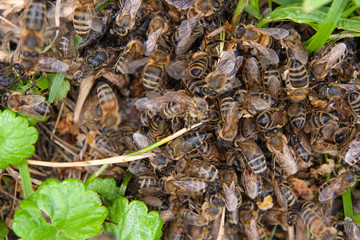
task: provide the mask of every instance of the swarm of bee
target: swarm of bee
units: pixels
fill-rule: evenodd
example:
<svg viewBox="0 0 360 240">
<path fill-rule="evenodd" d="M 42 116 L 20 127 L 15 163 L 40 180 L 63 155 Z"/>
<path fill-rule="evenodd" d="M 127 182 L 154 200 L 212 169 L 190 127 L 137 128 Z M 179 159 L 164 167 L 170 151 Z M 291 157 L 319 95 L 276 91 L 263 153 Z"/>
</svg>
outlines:
<svg viewBox="0 0 360 240">
<path fill-rule="evenodd" d="M 309 58 L 303 42 L 311 37 L 313 30 L 304 24 L 283 23 L 267 28 L 258 28 L 245 12 L 237 26 L 229 25 L 237 1 L 213 0 L 144 0 L 100 1 L 95 4 L 93 0 L 62 1 L 60 8 L 55 1 L 31 0 L 22 11 L 3 11 L 3 16 L 20 28 L 11 28 L 4 23 L 2 27 L 1 59 L 4 65 L 0 78 L 2 92 L 1 105 L 38 120 L 44 120 L 55 112 L 40 94 L 27 94 L 9 90 L 16 79 L 26 79 L 35 74 L 50 72 L 63 72 L 79 92 L 71 91 L 67 99 L 75 102 L 74 123 L 86 137 L 82 142 L 90 157 L 101 158 L 125 154 L 147 146 L 183 128 L 199 122 L 201 126 L 152 151 L 155 155 L 148 159 L 135 161 L 119 167 L 135 175 L 128 189 L 128 198 L 142 200 L 152 209 L 160 212 L 164 222 L 163 239 L 268 239 L 274 225 L 278 225 L 272 239 L 308 239 L 306 228 L 310 233 L 310 239 L 360 239 L 359 230 L 351 218 L 334 218 L 335 214 L 342 211 L 338 197 L 355 185 L 359 174 L 360 140 L 357 129 L 360 115 L 360 91 L 357 86 L 359 66 L 356 52 L 358 41 L 352 38 L 340 39 L 323 47 Z M 75 33 L 83 38 L 80 44 L 74 47 Z M 50 41 L 52 51 L 44 53 L 40 51 Z M 61 22 L 54 28 L 53 13 Z M 329 156 L 327 163 L 323 158 L 324 153 Z"/>
</svg>

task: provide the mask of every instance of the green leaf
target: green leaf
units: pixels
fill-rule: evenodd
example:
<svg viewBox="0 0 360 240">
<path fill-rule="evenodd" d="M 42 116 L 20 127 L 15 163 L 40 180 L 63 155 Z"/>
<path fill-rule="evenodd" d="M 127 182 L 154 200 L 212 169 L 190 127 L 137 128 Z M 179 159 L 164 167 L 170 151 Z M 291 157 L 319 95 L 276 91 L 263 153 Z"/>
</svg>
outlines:
<svg viewBox="0 0 360 240">
<path fill-rule="evenodd" d="M 280 5 L 287 5 L 297 3 L 302 3 L 303 0 L 271 0 L 274 2 Z"/>
<path fill-rule="evenodd" d="M 28 121 L 23 117 L 17 116 L 12 110 L 7 109 L 2 112 L 0 110 L 0 169 L 6 168 L 9 164 L 16 165 L 20 163 L 25 159 L 33 155 L 35 151 L 35 147 L 32 145 L 38 140 L 38 133 L 35 127 L 29 127 Z"/>
<path fill-rule="evenodd" d="M 64 73 L 59 72 L 55 74 L 52 74 L 48 73 L 49 85 L 50 90 L 49 94 L 49 98 L 48 100 L 50 104 L 56 100 L 61 100 L 66 97 L 67 94 L 70 89 L 70 84 L 68 80 L 65 77 Z"/>
<path fill-rule="evenodd" d="M 358 31 L 360 31 L 360 19 L 339 19 L 339 20 L 337 24 L 338 27 L 341 28 L 349 30 Z"/>
<path fill-rule="evenodd" d="M 36 86 L 42 91 L 48 89 L 49 85 L 49 82 L 47 78 L 43 76 L 41 76 L 38 80 L 37 78 Z"/>
<path fill-rule="evenodd" d="M 121 184 L 119 191 L 120 196 L 124 196 L 123 197 L 125 196 L 125 191 L 126 193 L 127 186 L 132 176 L 132 173 L 131 172 L 127 172 L 124 178 L 122 183 Z"/>
<path fill-rule="evenodd" d="M 154 211 L 147 213 L 148 211 L 147 206 L 142 202 L 137 200 L 131 201 L 130 205 L 126 198 L 122 197 L 118 197 L 113 204 L 109 209 L 109 216 L 113 223 L 105 222 L 105 231 L 110 234 L 114 235 L 116 240 L 128 240 L 132 239 L 143 240 L 155 240 L 160 239 L 162 233 L 161 231 L 163 224 L 162 220 L 158 212 L 154 212 Z"/>
<path fill-rule="evenodd" d="M 108 213 L 107 208 L 101 205 L 101 201 L 98 195 L 94 191 L 86 190 L 83 183 L 76 179 L 69 179 L 65 180 L 61 183 L 56 179 L 48 179 L 42 183 L 34 194 L 20 203 L 20 209 L 17 210 L 14 215 L 13 230 L 18 236 L 24 239 L 72 239 L 76 240 L 87 239 L 101 233 L 102 229 L 102 225 Z"/>
<path fill-rule="evenodd" d="M 238 24 L 242 13 L 247 6 L 247 0 L 239 0 L 235 10 L 234 13 L 232 20 L 232 22 L 231 22 L 233 26 L 239 25 Z"/>
<path fill-rule="evenodd" d="M 344 212 L 345 217 L 348 217 L 353 218 L 353 211 L 352 204 L 351 193 L 351 189 L 348 189 L 342 196 Z"/>
<path fill-rule="evenodd" d="M 359 227 L 360 225 L 360 213 L 358 213 L 354 215 L 353 219 Z"/>
<path fill-rule="evenodd" d="M 304 12 L 311 12 L 331 2 L 331 0 L 315 0 L 317 1 L 311 0 L 304 0 L 303 3 L 303 8 Z"/>
<path fill-rule="evenodd" d="M 76 33 L 74 40 L 74 44 L 73 53 L 75 54 L 76 53 L 76 49 L 79 44 L 83 41 L 83 38 L 81 37 L 77 34 Z"/>
<path fill-rule="evenodd" d="M 259 6 L 259 1 L 257 0 L 250 0 L 245 11 L 250 14 L 257 18 L 257 19 L 261 19 L 262 18 L 260 13 Z"/>
<path fill-rule="evenodd" d="M 2 220 L 0 220 L 0 238 L 3 238 L 8 235 L 9 231 L 9 230 L 6 226 L 5 222 Z"/>
<path fill-rule="evenodd" d="M 102 195 L 108 203 L 112 203 L 119 195 L 119 187 L 116 186 L 116 182 L 115 179 L 111 178 L 96 178 L 85 188 L 88 190 L 92 190 Z"/>
<path fill-rule="evenodd" d="M 347 4 L 347 0 L 334 0 L 326 17 L 324 21 L 322 22 L 318 31 L 315 35 L 310 38 L 310 42 L 307 48 L 310 54 L 314 51 L 318 50 L 324 45 L 331 34 L 336 27 L 337 23 L 341 16 L 344 11 Z"/>
<path fill-rule="evenodd" d="M 352 0 L 352 1 L 355 6 L 360 7 L 360 0 Z"/>
</svg>

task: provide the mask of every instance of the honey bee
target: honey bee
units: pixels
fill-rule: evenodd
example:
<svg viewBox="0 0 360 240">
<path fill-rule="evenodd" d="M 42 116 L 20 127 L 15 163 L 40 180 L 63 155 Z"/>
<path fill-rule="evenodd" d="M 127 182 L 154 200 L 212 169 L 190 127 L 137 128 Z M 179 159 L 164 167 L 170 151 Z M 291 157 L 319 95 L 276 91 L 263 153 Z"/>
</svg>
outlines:
<svg viewBox="0 0 360 240">
<path fill-rule="evenodd" d="M 288 73 L 286 77 L 284 78 L 285 80 L 286 89 L 285 90 L 289 98 L 292 102 L 299 102 L 305 99 L 306 99 L 307 94 L 309 89 L 309 75 L 305 65 L 300 62 L 296 59 L 290 58 L 289 67 Z"/>
<path fill-rule="evenodd" d="M 90 131 L 87 135 L 87 142 L 91 148 L 97 151 L 102 154 L 111 156 L 115 156 L 117 154 L 115 154 L 117 149 L 115 143 L 106 138 L 107 137 L 102 136 L 100 132 L 96 130 L 94 131 Z"/>
<path fill-rule="evenodd" d="M 351 239 L 356 239 L 356 240 L 360 239 L 360 231 L 355 221 L 348 217 L 345 217 L 344 222 L 344 226 L 345 232 L 348 238 Z"/>
<path fill-rule="evenodd" d="M 337 230 L 333 227 L 328 226 L 327 221 L 323 215 L 322 216 L 321 211 L 315 203 L 308 201 L 304 203 L 303 202 L 300 214 L 301 219 L 302 219 L 307 227 L 314 236 L 318 238 L 323 240 L 328 239 L 335 239 L 336 233 L 337 235 Z"/>
<path fill-rule="evenodd" d="M 144 176 L 152 174 L 154 172 L 152 167 L 150 163 L 148 161 L 142 160 L 138 160 L 136 161 L 132 161 L 128 169 L 131 173 L 137 176 Z"/>
<path fill-rule="evenodd" d="M 205 73 L 208 68 L 209 62 L 209 57 L 207 53 L 205 52 L 195 52 L 197 53 L 193 54 L 191 60 L 189 64 L 190 73 L 193 78 L 199 78 Z"/>
<path fill-rule="evenodd" d="M 249 92 L 239 89 L 241 90 L 237 90 L 234 96 L 235 98 L 235 96 L 239 99 L 240 99 L 240 103 L 244 103 L 249 112 L 258 111 L 264 111 L 268 110 L 272 107 L 274 107 L 277 103 L 276 99 L 271 96 L 271 95 L 264 92 Z M 238 97 L 242 95 L 242 97 L 240 98 Z"/>
<path fill-rule="evenodd" d="M 213 14 L 215 9 L 215 1 L 213 0 L 196 0 L 194 5 L 196 10 L 200 15 L 207 17 Z"/>
<path fill-rule="evenodd" d="M 45 120 L 52 115 L 54 111 L 50 104 L 46 102 L 45 97 L 38 94 L 31 94 L 25 95 L 19 92 L 8 92 L 3 95 L 1 101 L 1 105 L 14 111 L 27 116 L 31 117 L 36 120 L 41 121 Z"/>
<path fill-rule="evenodd" d="M 326 182 L 319 188 L 318 195 L 318 200 L 322 202 L 330 200 L 342 194 L 350 188 L 356 183 L 357 179 L 357 177 L 351 172 L 347 170 L 345 170 L 336 177 L 331 179 Z"/>
<path fill-rule="evenodd" d="M 101 83 L 97 88 L 97 93 L 100 104 L 103 114 L 102 119 L 102 123 L 105 127 L 110 128 L 116 128 L 120 124 L 121 120 L 119 112 L 119 104 L 116 96 L 109 84 L 105 83 Z"/>
<path fill-rule="evenodd" d="M 74 39 L 73 34 L 69 33 L 71 32 L 65 32 L 60 38 L 58 42 L 58 48 L 60 56 L 63 59 L 70 60 L 73 56 L 73 50 L 74 46 L 73 37 Z"/>
<path fill-rule="evenodd" d="M 325 50 L 320 59 L 314 60 L 310 63 L 310 68 L 315 78 L 320 79 L 324 79 L 330 70 L 337 67 L 342 64 L 345 58 L 353 53 L 352 46 L 350 46 L 350 43 L 347 44 L 343 42 L 342 43 L 338 43 L 329 49 L 331 50 L 325 49 Z"/>
<path fill-rule="evenodd" d="M 204 80 L 195 78 L 183 78 L 182 81 L 185 87 L 194 95 L 200 97 L 204 97 L 204 95 L 202 89 L 205 85 L 206 83 Z"/>
<path fill-rule="evenodd" d="M 151 20 L 149 28 L 150 30 L 149 29 L 148 39 L 144 42 L 145 52 L 145 56 L 149 56 L 152 53 L 156 46 L 158 42 L 158 40 L 161 35 L 162 34 L 166 32 L 168 28 L 168 24 L 166 20 L 158 15 Z"/>
<path fill-rule="evenodd" d="M 261 84 L 261 73 L 262 67 L 260 61 L 255 57 L 251 57 L 247 59 L 245 63 L 244 68 L 243 78 L 247 89 L 252 91 L 258 89 Z"/>
<path fill-rule="evenodd" d="M 243 45 L 249 45 L 255 49 L 264 57 L 267 64 L 275 64 L 275 65 L 279 63 L 279 58 L 275 51 L 271 48 L 273 45 L 273 38 L 278 39 L 276 40 L 282 39 L 288 36 L 290 34 L 287 30 L 279 28 L 257 28 L 252 25 L 247 25 L 239 24 L 236 28 L 234 32 L 236 38 L 240 40 Z"/>
<path fill-rule="evenodd" d="M 241 138 L 246 139 L 252 136 L 254 133 L 256 129 L 256 127 L 255 120 L 252 118 L 241 118 L 240 121 L 239 126 L 240 128 L 239 135 L 237 135 Z"/>
<path fill-rule="evenodd" d="M 305 126 L 306 118 L 306 113 L 304 108 L 302 104 L 293 103 L 288 109 L 288 115 L 290 118 L 290 125 L 297 129 L 301 129 Z"/>
<path fill-rule="evenodd" d="M 261 175 L 265 173 L 267 171 L 266 160 L 263 152 L 259 146 L 250 138 L 243 141 L 236 141 L 236 143 L 235 144 L 244 155 L 247 163 L 254 173 Z"/>
<path fill-rule="evenodd" d="M 54 57 L 50 56 L 47 54 L 41 54 L 38 58 L 34 66 L 33 67 L 33 71 L 52 72 L 67 72 L 69 69 L 69 65 L 65 62 Z"/>
<path fill-rule="evenodd" d="M 228 50 L 221 53 L 220 59 L 217 65 L 215 70 L 207 75 L 205 79 L 206 84 L 203 88 L 203 93 L 210 97 L 215 97 L 240 85 L 240 83 L 235 77 L 236 74 L 243 61 L 243 56 L 236 56 L 234 50 Z"/>
<path fill-rule="evenodd" d="M 137 199 L 144 202 L 148 207 L 150 211 L 161 211 L 168 210 L 169 208 L 169 203 L 165 200 L 160 198 L 153 195 L 146 195 L 142 197 L 137 197 Z"/>
<path fill-rule="evenodd" d="M 337 124 L 338 120 L 338 115 L 336 111 L 328 112 L 320 111 L 316 111 L 312 113 L 310 113 L 307 115 L 307 119 L 309 119 L 309 122 L 313 130 L 314 129 L 318 129 L 324 126 L 329 123 L 332 123 Z"/>
<path fill-rule="evenodd" d="M 222 212 L 223 207 L 220 206 L 216 204 L 206 201 L 202 204 L 202 214 L 207 221 L 210 222 L 215 220 L 219 218 Z"/>
<path fill-rule="evenodd" d="M 150 56 L 149 63 L 145 66 L 143 76 L 144 89 L 149 92 L 160 92 L 160 90 L 162 83 L 165 71 L 164 72 L 164 67 L 169 61 L 169 57 L 167 53 L 162 50 L 158 49 L 155 49 Z"/>
<path fill-rule="evenodd" d="M 164 168 L 169 164 L 170 160 L 160 149 L 154 149 L 153 152 L 157 154 L 156 155 L 152 157 L 149 157 L 151 165 L 156 169 L 160 170 L 160 171 Z M 153 142 L 146 136 L 138 132 L 133 134 L 133 138 L 136 145 L 141 149 L 153 144 Z"/>
<path fill-rule="evenodd" d="M 354 139 L 354 140 L 350 142 L 349 147 L 346 152 L 345 156 L 344 161 L 351 166 L 355 165 L 360 159 L 360 150 L 359 152 L 360 142 L 356 139 Z"/>
<path fill-rule="evenodd" d="M 271 95 L 276 97 L 279 94 L 278 91 L 281 85 L 281 77 L 279 72 L 274 65 L 270 64 L 265 70 L 263 74 L 263 84 L 266 90 L 267 89 L 270 93 Z"/>
<path fill-rule="evenodd" d="M 237 101 L 230 97 L 226 97 L 221 100 L 220 105 L 220 109 L 221 115 L 223 122 L 222 127 L 219 131 L 218 133 L 218 137 L 222 140 L 227 141 L 233 141 L 235 138 L 237 134 L 238 129 L 237 124 L 238 126 L 238 114 L 239 106 Z"/>
<path fill-rule="evenodd" d="M 343 146 L 350 141 L 353 137 L 355 133 L 355 129 L 352 127 L 343 126 L 336 130 L 333 136 L 333 142 L 341 147 Z"/>
<path fill-rule="evenodd" d="M 356 119 L 356 122 L 359 121 L 358 119 L 360 115 L 360 94 L 357 92 L 352 92 L 354 93 L 350 93 L 347 97 L 348 102 L 351 110 Z"/>
<path fill-rule="evenodd" d="M 209 141 L 205 141 L 204 143 L 200 145 L 198 149 L 197 149 L 199 153 L 205 160 L 209 160 L 216 161 L 219 159 L 219 151 L 215 144 Z"/>
<path fill-rule="evenodd" d="M 133 30 L 135 23 L 135 17 L 141 5 L 142 0 L 125 0 L 124 6 L 122 7 L 121 12 L 116 15 L 115 22 L 114 32 L 119 35 L 122 36 L 126 36 L 130 30 Z"/>
<path fill-rule="evenodd" d="M 242 182 L 245 192 L 248 196 L 250 198 L 254 200 L 259 198 L 261 195 L 263 187 L 261 177 L 253 172 L 246 169 L 243 171 L 242 178 Z"/>
<path fill-rule="evenodd" d="M 259 226 L 257 222 L 258 216 L 258 212 L 254 210 L 254 206 L 250 203 L 251 207 L 246 207 L 250 204 L 247 204 L 241 208 L 245 208 L 244 209 L 240 211 L 239 219 L 244 228 L 245 233 L 249 240 L 263 240 L 267 239 L 264 229 Z"/>
<path fill-rule="evenodd" d="M 268 130 L 276 128 L 280 128 L 285 125 L 287 120 L 285 111 L 281 110 L 271 109 L 267 111 L 265 111 L 263 112 L 258 115 L 256 121 L 259 127 L 263 129 L 267 129 Z"/>
<path fill-rule="evenodd" d="M 165 130 L 166 125 L 164 120 L 160 115 L 148 114 L 148 120 L 147 118 L 149 128 L 150 130 L 150 135 L 155 139 L 156 139 L 160 138 Z M 149 113 L 151 113 L 150 111 Z"/>
<path fill-rule="evenodd" d="M 176 219 L 171 221 L 169 225 L 168 229 L 165 234 L 164 239 L 167 240 L 180 240 L 185 238 L 186 231 L 185 230 L 185 225 L 184 221 L 180 218 L 178 218 Z"/>
<path fill-rule="evenodd" d="M 33 0 L 28 6 L 25 12 L 24 21 L 24 32 L 20 40 L 20 51 L 21 55 L 20 57 L 19 66 L 26 72 L 33 68 L 35 64 L 35 59 L 37 59 L 39 55 L 39 50 L 43 45 L 43 41 L 44 37 L 43 34 L 45 27 L 46 10 L 46 6 L 43 0 Z"/>
<path fill-rule="evenodd" d="M 288 223 L 289 221 L 288 211 L 284 209 L 281 208 L 275 209 L 274 208 L 272 209 L 267 210 L 263 218 L 261 219 L 266 223 L 272 225 L 278 224 L 284 227 L 290 226 L 289 225 Z"/>
<path fill-rule="evenodd" d="M 309 142 L 306 136 L 305 137 L 303 132 L 301 132 L 297 135 L 299 136 L 294 136 L 290 139 L 292 139 L 292 141 L 294 149 L 296 152 L 298 157 L 302 160 L 306 162 L 309 162 L 311 159 L 311 147 Z"/>
<path fill-rule="evenodd" d="M 143 43 L 138 40 L 131 40 L 127 45 L 125 50 L 120 56 L 118 60 L 115 65 L 115 73 L 118 74 L 129 74 L 134 72 L 142 63 L 139 58 L 144 54 L 145 50 Z"/>
<path fill-rule="evenodd" d="M 281 45 L 285 48 L 288 49 L 288 53 L 290 50 L 292 56 L 297 60 L 304 65 L 306 65 L 308 61 L 308 53 L 301 40 L 299 35 L 295 30 L 291 29 L 287 31 L 289 31 L 289 35 L 280 40 Z"/>
<path fill-rule="evenodd" d="M 77 34 L 81 36 L 85 36 L 86 35 L 90 32 L 91 20 L 91 15 L 89 12 L 89 6 L 93 4 L 93 0 L 77 0 L 77 4 L 73 12 L 73 23 L 74 29 Z"/>
<path fill-rule="evenodd" d="M 179 0 L 165 0 L 167 3 L 179 9 L 184 10 L 188 9 L 189 8 L 194 5 L 195 1 L 196 0 L 185 0 L 187 1 Z"/>
<path fill-rule="evenodd" d="M 189 176 L 197 178 L 201 180 L 213 182 L 215 181 L 219 181 L 221 177 L 220 174 L 219 170 L 213 165 L 207 162 L 199 160 L 195 160 L 191 161 L 185 161 L 185 166 L 181 167 L 183 169 L 181 173 L 188 174 L 189 174 Z"/>
<path fill-rule="evenodd" d="M 199 214 L 192 211 L 193 210 L 186 209 L 182 209 L 179 213 L 179 217 L 188 224 L 195 226 L 203 226 L 208 224 L 210 222 L 208 222 L 203 214 Z"/>
<path fill-rule="evenodd" d="M 297 197 L 294 192 L 291 188 L 287 182 L 284 182 L 279 184 L 277 180 L 275 180 L 274 183 L 274 192 L 276 196 L 277 200 L 279 204 L 283 209 L 298 208 L 298 204 L 299 205 Z"/>
<path fill-rule="evenodd" d="M 203 195 L 209 188 L 209 183 L 206 182 L 202 180 L 200 180 L 196 178 L 192 178 L 186 177 L 174 179 L 171 175 L 162 179 L 164 190 L 166 192 L 170 194 L 182 195 L 199 196 Z"/>
<path fill-rule="evenodd" d="M 158 179 L 154 177 L 143 176 L 139 176 L 141 177 L 135 179 L 134 182 L 140 189 L 150 190 L 161 189 L 162 184 L 161 180 Z"/>
<path fill-rule="evenodd" d="M 281 167 L 289 174 L 292 175 L 296 173 L 297 171 L 297 164 L 295 154 L 293 150 L 293 149 L 288 146 L 288 142 L 284 134 L 280 133 L 276 133 L 268 138 L 266 144 L 269 150 L 274 154 L 276 159 Z"/>
</svg>

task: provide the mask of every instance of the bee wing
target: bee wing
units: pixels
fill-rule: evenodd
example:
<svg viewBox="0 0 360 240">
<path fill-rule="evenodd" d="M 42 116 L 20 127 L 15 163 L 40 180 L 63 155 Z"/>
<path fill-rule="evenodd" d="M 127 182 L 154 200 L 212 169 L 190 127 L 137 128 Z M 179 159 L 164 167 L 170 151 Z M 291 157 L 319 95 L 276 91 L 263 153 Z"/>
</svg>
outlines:
<svg viewBox="0 0 360 240">
<path fill-rule="evenodd" d="M 126 0 L 123 7 L 121 14 L 121 16 L 128 14 L 131 16 L 131 19 L 134 19 L 137 12 L 141 5 L 142 0 Z"/>
<path fill-rule="evenodd" d="M 284 194 L 282 192 L 279 185 L 278 181 L 275 180 L 274 185 L 274 191 L 277 201 L 282 208 L 287 209 L 288 207 L 287 201 Z"/>
<path fill-rule="evenodd" d="M 354 159 L 359 159 L 360 155 L 360 141 L 357 141 L 355 140 L 351 142 L 349 146 L 349 150 L 346 153 L 345 158 L 345 162 L 350 165 L 353 165 L 358 161 L 354 161 Z"/>
<path fill-rule="evenodd" d="M 330 200 L 334 198 L 335 197 L 334 194 L 337 188 L 338 190 L 340 183 L 340 182 L 338 178 L 334 178 L 336 179 L 331 179 L 324 183 L 325 184 L 327 184 L 327 186 L 323 188 L 322 187 L 322 186 L 320 187 L 321 191 L 319 191 L 318 199 L 322 202 Z"/>
<path fill-rule="evenodd" d="M 191 78 L 191 77 L 188 66 L 188 62 L 185 60 L 179 60 L 170 63 L 167 65 L 166 70 L 170 77 L 175 78 L 173 79 L 179 80 L 183 78 Z"/>
<path fill-rule="evenodd" d="M 133 139 L 138 148 L 144 148 L 154 143 L 153 142 L 153 141 L 145 135 L 141 133 L 137 132 L 133 134 Z"/>
<path fill-rule="evenodd" d="M 153 51 L 155 48 L 157 44 L 158 39 L 160 36 L 163 29 L 164 28 L 159 28 L 159 29 L 155 31 L 151 31 L 149 34 L 148 39 L 144 42 L 145 50 L 145 56 L 149 56 Z"/>
<path fill-rule="evenodd" d="M 339 43 L 334 46 L 328 54 L 330 54 L 329 58 L 327 62 L 326 68 L 327 70 L 331 68 L 336 64 L 337 64 L 339 59 L 345 54 L 346 48 L 346 44 L 344 43 Z"/>
<path fill-rule="evenodd" d="M 275 155 L 277 160 L 278 160 L 281 167 L 288 173 L 292 175 L 296 173 L 297 171 L 297 164 L 293 154 L 291 152 L 288 146 L 286 144 L 283 151 L 284 152 L 281 152 L 275 151 Z"/>
<path fill-rule="evenodd" d="M 65 72 L 69 70 L 69 66 L 64 62 L 56 58 L 52 57 L 48 57 L 42 56 L 44 57 L 40 57 L 37 61 L 37 65 L 34 67 L 34 71 L 55 72 Z"/>
<path fill-rule="evenodd" d="M 172 5 L 177 8 L 180 9 L 184 10 L 189 8 L 194 5 L 195 1 L 196 0 L 165 0 L 168 4 Z"/>
<path fill-rule="evenodd" d="M 191 35 L 192 31 L 194 28 L 199 22 L 200 16 L 198 15 L 188 20 L 183 20 L 180 25 L 179 30 L 179 40 L 176 47 L 176 54 L 179 55 L 183 55 L 191 46 L 196 39 L 197 38 Z"/>
<path fill-rule="evenodd" d="M 345 232 L 348 238 L 351 239 L 360 239 L 360 230 L 355 221 L 348 217 L 345 217 L 344 222 L 344 226 Z"/>
<path fill-rule="evenodd" d="M 216 68 L 215 72 L 219 72 L 223 74 L 228 78 L 230 78 L 236 74 L 243 61 L 243 57 L 241 56 L 235 57 L 235 55 L 234 53 L 230 53 L 226 51 L 224 51 L 221 56 L 221 58 Z"/>
<path fill-rule="evenodd" d="M 162 98 L 163 101 L 168 102 L 173 101 L 180 102 L 185 105 L 192 108 L 196 108 L 197 107 L 192 97 L 191 97 L 184 92 L 166 92 Z"/>
<path fill-rule="evenodd" d="M 280 79 L 273 75 L 269 77 L 268 82 L 268 89 L 271 94 L 271 95 L 276 96 L 278 91 L 280 88 L 281 84 Z"/>
<path fill-rule="evenodd" d="M 235 210 L 237 207 L 238 202 L 237 199 L 235 192 L 235 182 L 232 182 L 230 186 L 230 189 L 224 182 L 222 185 L 224 192 L 225 200 L 227 209 L 231 212 Z"/>
<path fill-rule="evenodd" d="M 290 49 L 295 59 L 302 63 L 302 64 L 306 65 L 308 61 L 308 53 L 304 46 L 303 45 L 299 39 L 299 42 L 296 42 L 284 40 L 285 45 Z"/>
<path fill-rule="evenodd" d="M 260 56 L 258 57 L 262 56 L 266 58 L 265 59 L 261 61 L 263 65 L 268 65 L 273 64 L 275 65 L 279 63 L 279 58 L 277 54 L 274 49 L 269 49 L 257 43 L 253 42 L 249 42 L 251 46 L 255 48 L 259 52 Z"/>
<path fill-rule="evenodd" d="M 34 111 L 39 105 L 45 102 L 48 106 L 49 104 L 45 101 L 45 97 L 42 96 L 38 94 L 20 95 L 20 94 L 16 96 L 16 99 L 20 102 L 22 102 L 27 103 L 22 105 L 17 109 L 19 113 L 29 116 L 35 119 L 36 120 L 43 120 L 47 117 L 45 117 L 41 114 Z"/>
<path fill-rule="evenodd" d="M 138 110 L 143 111 L 150 110 L 148 111 L 156 112 L 160 112 L 165 106 L 166 102 L 161 101 L 161 97 L 159 96 L 155 97 L 149 97 L 141 98 L 135 101 L 135 105 Z"/>
<path fill-rule="evenodd" d="M 270 35 L 276 39 L 282 39 L 288 36 L 289 35 L 289 31 L 285 29 L 279 28 L 257 28 L 258 31 L 265 34 L 269 34 Z"/>
<path fill-rule="evenodd" d="M 144 57 L 142 58 L 130 61 L 125 61 L 124 66 L 126 66 L 126 69 L 123 69 L 125 74 L 134 74 L 139 67 L 143 66 L 148 62 L 149 58 L 150 57 Z"/>
<path fill-rule="evenodd" d="M 245 232 L 248 238 L 251 239 L 260 239 L 258 232 L 258 227 L 255 219 L 251 219 L 250 222 L 251 223 L 247 226 L 245 226 Z"/>
</svg>

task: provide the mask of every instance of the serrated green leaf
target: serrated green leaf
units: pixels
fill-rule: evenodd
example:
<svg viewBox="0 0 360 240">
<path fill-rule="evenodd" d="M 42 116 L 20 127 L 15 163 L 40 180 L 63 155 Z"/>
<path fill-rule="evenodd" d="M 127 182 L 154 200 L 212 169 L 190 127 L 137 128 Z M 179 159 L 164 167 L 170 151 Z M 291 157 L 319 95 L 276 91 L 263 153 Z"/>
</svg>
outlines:
<svg viewBox="0 0 360 240">
<path fill-rule="evenodd" d="M 70 84 L 68 80 L 65 77 L 64 73 L 58 72 L 60 73 L 52 74 L 48 73 L 49 87 L 50 91 L 49 92 L 49 98 L 48 100 L 50 104 L 56 100 L 61 100 L 66 97 L 67 94 L 70 89 Z"/>
<path fill-rule="evenodd" d="M 72 239 L 77 240 L 86 239 L 100 234 L 102 230 L 102 225 L 108 213 L 107 207 L 101 206 L 101 201 L 99 197 L 94 191 L 86 190 L 84 184 L 80 181 L 76 179 L 69 179 L 65 180 L 61 183 L 56 179 L 48 179 L 41 184 L 36 192 L 27 199 L 23 200 L 20 204 L 20 209 L 17 210 L 14 215 L 13 229 L 16 234 L 23 239 Z"/>
<path fill-rule="evenodd" d="M 105 231 L 109 234 L 114 235 L 116 240 L 128 240 L 132 239 L 143 240 L 155 240 L 160 239 L 162 233 L 161 230 L 163 225 L 162 220 L 158 212 L 153 211 L 148 213 L 148 209 L 146 205 L 142 202 L 137 200 L 131 201 L 130 205 L 126 198 L 122 197 L 118 197 L 113 204 L 109 209 L 109 216 L 113 223 L 105 222 Z"/>
<path fill-rule="evenodd" d="M 359 227 L 360 225 L 360 213 L 358 213 L 354 215 L 353 219 Z"/>
<path fill-rule="evenodd" d="M 36 86 L 42 91 L 46 89 L 48 89 L 49 85 L 49 82 L 47 78 L 43 76 L 41 76 L 38 80 L 37 78 Z"/>
<path fill-rule="evenodd" d="M 311 0 L 304 0 L 303 3 L 303 8 L 304 12 L 311 12 L 331 2 L 331 0 L 315 0 L 317 1 Z"/>
<path fill-rule="evenodd" d="M 119 187 L 116 186 L 116 182 L 115 179 L 111 178 L 96 178 L 87 186 L 87 190 L 92 190 L 102 195 L 108 203 L 112 203 L 119 195 Z"/>
<path fill-rule="evenodd" d="M 0 238 L 3 238 L 8 235 L 9 231 L 9 230 L 6 226 L 5 222 L 2 220 L 0 220 Z"/>
<path fill-rule="evenodd" d="M 0 110 L 0 169 L 4 169 L 10 164 L 14 165 L 18 165 L 22 161 L 27 158 L 33 155 L 35 151 L 35 147 L 32 145 L 38 140 L 38 133 L 35 127 L 29 127 L 28 121 L 23 117 L 17 116 L 12 110 L 7 109 L 2 112 Z"/>
</svg>

